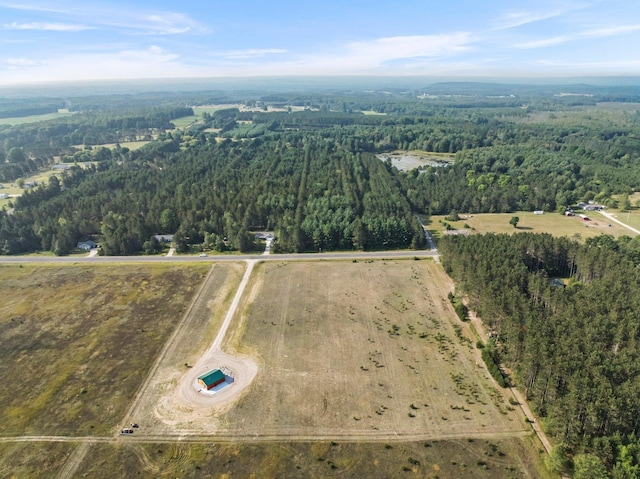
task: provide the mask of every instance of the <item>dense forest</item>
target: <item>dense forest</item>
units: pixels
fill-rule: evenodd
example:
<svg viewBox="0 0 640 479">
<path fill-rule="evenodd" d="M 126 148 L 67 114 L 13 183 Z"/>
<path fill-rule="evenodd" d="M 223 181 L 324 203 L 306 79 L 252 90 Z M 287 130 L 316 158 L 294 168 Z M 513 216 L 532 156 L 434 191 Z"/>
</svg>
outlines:
<svg viewBox="0 0 640 479">
<path fill-rule="evenodd" d="M 468 237 L 448 236 L 439 243 L 445 269 L 456 282 L 457 292 L 468 297 L 470 307 L 479 313 L 493 333 L 493 352 L 495 359 L 512 369 L 515 384 L 523 390 L 547 429 L 557 441 L 556 465 L 560 471 L 567 455 L 594 453 L 612 472 L 614 478 L 636 478 L 640 469 L 640 404 L 637 400 L 640 389 L 640 324 L 637 313 L 640 309 L 640 288 L 637 253 L 640 241 L 624 237 L 617 241 L 610 237 L 580 244 L 564 238 L 523 233 L 512 236 L 487 234 Z M 561 286 L 550 279 L 564 277 L 568 284 Z"/>
<path fill-rule="evenodd" d="M 46 121 L 0 126 L 0 181 L 11 182 L 59 162 L 88 167 L 70 169 L 48 183 L 27 191 L 13 203 L 14 209 L 0 214 L 0 251 L 5 255 L 45 249 L 64 255 L 72 250 L 77 241 L 88 237 L 99 238 L 104 255 L 157 250 L 150 237 L 160 233 L 175 233 L 179 251 L 198 244 L 207 249 L 249 251 L 255 247 L 250 230 L 265 229 L 277 232 L 276 251 L 314 251 L 331 249 L 422 248 L 424 241 L 415 214 L 448 214 L 453 211 L 480 212 L 506 212 L 537 209 L 562 211 L 579 200 L 596 200 L 613 206 L 613 194 L 629 194 L 640 187 L 640 169 L 636 167 L 640 148 L 640 113 L 603 112 L 597 115 L 590 110 L 600 97 L 592 95 L 563 97 L 548 96 L 555 88 L 469 84 L 458 85 L 465 94 L 451 98 L 452 84 L 436 84 L 431 95 L 405 92 L 279 93 L 247 94 L 239 104 L 238 93 L 196 92 L 171 95 L 149 93 L 4 101 L 5 110 L 26 113 L 32 108 L 65 106 L 74 113 Z M 374 155 L 397 150 L 455 154 L 453 166 L 400 171 Z M 186 128 L 176 129 L 173 120 L 194 115 L 193 104 L 226 100 L 241 105 L 207 111 Z M 593 87 L 605 99 L 629 100 L 634 90 Z M 142 139 L 150 143 L 134 151 L 119 144 Z M 576 91 L 587 91 L 587 86 L 575 85 Z"/>
<path fill-rule="evenodd" d="M 98 95 L 62 98 L 13 99 L 5 102 L 5 109 L 65 106 L 72 113 L 46 121 L 0 125 L 0 182 L 12 182 L 63 161 L 71 168 L 49 182 L 27 191 L 0 214 L 0 252 L 7 255 L 47 249 L 61 255 L 72 251 L 77 241 L 90 237 L 100 241 L 102 254 L 154 253 L 159 247 L 151 238 L 156 234 L 175 234 L 179 252 L 194 247 L 221 251 L 231 249 L 249 251 L 256 248 L 251 230 L 274 230 L 277 236 L 276 251 L 313 251 L 339 249 L 421 248 L 425 243 L 415 214 L 448 214 L 452 212 L 509 212 L 519 210 L 561 211 L 580 200 L 594 200 L 614 206 L 616 194 L 628 194 L 640 188 L 640 112 L 590 111 L 599 99 L 633 100 L 634 90 L 593 88 L 600 96 L 549 97 L 554 88 L 468 84 L 459 85 L 464 95 L 410 93 L 406 91 L 309 93 L 226 93 L 217 91 L 176 94 Z M 454 154 L 453 165 L 399 171 L 375 155 L 397 150 Z M 199 117 L 194 116 L 195 104 L 236 101 L 235 106 L 207 110 Z M 186 127 L 176 129 L 173 121 L 185 117 L 195 119 Z M 149 142 L 138 150 L 119 145 L 138 140 Z M 432 92 L 449 92 L 453 84 L 432 85 Z M 587 91 L 586 85 L 575 85 L 576 91 Z"/>
<path fill-rule="evenodd" d="M 43 248 L 62 254 L 72 251 L 78 238 L 100 234 L 104 254 L 129 254 L 142 250 L 145 242 L 155 233 L 176 233 L 175 243 L 179 251 L 185 251 L 188 244 L 204 243 L 205 247 L 217 250 L 234 249 L 249 251 L 254 248 L 251 230 L 275 230 L 279 240 L 276 244 L 276 251 L 312 251 L 338 249 L 381 249 L 423 246 L 424 235 L 399 186 L 388 173 L 385 165 L 372 154 L 351 152 L 337 147 L 334 142 L 314 135 L 290 134 L 264 141 L 239 143 L 228 140 L 217 142 L 202 138 L 187 149 L 180 149 L 181 142 L 170 135 L 148 145 L 136 154 L 116 147 L 98 167 L 74 168 L 62 174 L 62 182 L 53 177 L 49 183 L 26 192 L 15 201 L 15 213 L 1 216 L 0 242 L 6 255 Z"/>
</svg>

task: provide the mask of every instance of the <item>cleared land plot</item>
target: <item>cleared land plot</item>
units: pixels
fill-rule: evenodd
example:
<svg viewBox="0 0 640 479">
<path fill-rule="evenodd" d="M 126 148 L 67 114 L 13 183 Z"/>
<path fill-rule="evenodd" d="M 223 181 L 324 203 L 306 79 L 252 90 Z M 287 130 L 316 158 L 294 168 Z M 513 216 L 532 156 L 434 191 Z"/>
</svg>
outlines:
<svg viewBox="0 0 640 479">
<path fill-rule="evenodd" d="M 623 223 L 628 225 L 636 229 L 640 229 L 640 209 L 634 208 L 629 211 L 623 212 L 616 210 L 607 210 L 607 213 L 612 214 L 615 218 Z M 600 215 L 595 215 L 597 220 L 609 221 Z M 628 235 L 632 237 L 636 235 L 632 232 L 626 229 Z"/>
<path fill-rule="evenodd" d="M 6 436 L 47 434 L 71 436 L 80 435 L 112 435 L 118 426 L 154 359 L 166 341 L 204 277 L 210 265 L 122 265 L 63 266 L 0 265 L 0 381 L 4 385 L 0 390 L 0 435 Z"/>
<path fill-rule="evenodd" d="M 281 442 L 252 444 L 247 442 L 211 443 L 184 443 L 128 444 L 124 445 L 94 444 L 77 471 L 77 477 L 198 478 L 202 477 L 221 478 L 247 477 L 272 478 L 329 477 L 372 477 L 470 478 L 512 479 L 519 478 L 542 478 L 540 458 L 531 453 L 533 442 L 528 438 L 505 440 L 474 440 L 389 443 L 343 442 Z"/>
<path fill-rule="evenodd" d="M 136 141 L 125 141 L 117 143 L 108 143 L 93 145 L 91 145 L 91 148 L 96 149 L 102 147 L 106 148 L 111 149 L 115 147 L 119 144 L 123 148 L 125 147 L 132 151 L 139 149 L 149 143 L 151 142 L 147 140 L 140 140 Z M 85 145 L 75 145 L 73 146 L 79 150 L 83 150 L 85 147 Z"/>
<path fill-rule="evenodd" d="M 157 368 L 135 404 L 131 407 L 131 418 L 126 418 L 141 424 L 141 429 L 135 435 L 162 434 L 172 435 L 198 432 L 204 434 L 210 433 L 209 422 L 201 423 L 200 418 L 209 416 L 208 412 L 194 409 L 175 399 L 181 378 L 192 371 L 191 367 L 196 363 L 215 338 L 237 289 L 244 271 L 244 263 L 218 263 L 208 276 L 199 295 L 190 308 L 175 321 L 184 320 L 179 329 L 157 364 Z M 211 365 L 211 369 L 225 365 Z"/>
<path fill-rule="evenodd" d="M 398 151 L 377 155 L 379 159 L 386 161 L 388 158 L 395 167 L 402 171 L 407 171 L 425 166 L 445 166 L 453 163 L 454 159 L 454 155 L 445 153 L 429 152 L 414 150 L 416 151 Z"/>
<path fill-rule="evenodd" d="M 56 113 L 52 113 L 37 115 L 28 116 L 22 117 L 4 118 L 0 118 L 0 125 L 18 125 L 46 121 L 63 117 L 75 114 L 65 110 L 61 110 Z"/>
<path fill-rule="evenodd" d="M 441 236 L 445 230 L 444 223 L 448 223 L 455 229 L 465 230 L 464 224 L 468 225 L 471 233 L 478 233 L 482 234 L 487 232 L 512 234 L 521 232 L 546 233 L 559 237 L 564 236 L 576 239 L 597 236 L 603 234 L 608 234 L 617 237 L 623 235 L 634 236 L 634 233 L 616 223 L 609 220 L 596 212 L 586 213 L 592 220 L 584 221 L 575 216 L 569 217 L 556 213 L 547 213 L 540 215 L 536 215 L 532 212 L 516 212 L 514 213 L 460 215 L 460 221 L 447 221 L 444 216 L 432 216 L 426 224 L 429 231 L 437 238 Z M 520 220 L 518 224 L 518 228 L 514 228 L 509 222 L 513 216 L 518 216 Z"/>
<path fill-rule="evenodd" d="M 271 437 L 413 439 L 517 435 L 530 431 L 493 385 L 484 369 L 477 364 L 472 342 L 466 338 L 456 317 L 446 296 L 453 286 L 440 266 L 430 261 L 400 261 L 263 263 L 256 266 L 243 321 L 225 346 L 253 356 L 260 369 L 247 393 L 234 408 L 216 418 L 201 417 L 199 427 L 211 424 L 210 431 L 218 435 Z"/>
</svg>

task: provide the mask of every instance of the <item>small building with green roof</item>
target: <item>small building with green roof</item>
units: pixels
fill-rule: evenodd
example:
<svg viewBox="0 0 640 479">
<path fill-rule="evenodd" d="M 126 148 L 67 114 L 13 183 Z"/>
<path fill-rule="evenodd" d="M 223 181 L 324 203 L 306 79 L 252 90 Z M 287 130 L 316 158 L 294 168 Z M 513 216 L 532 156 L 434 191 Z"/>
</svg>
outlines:
<svg viewBox="0 0 640 479">
<path fill-rule="evenodd" d="M 223 372 L 219 369 L 214 369 L 198 377 L 198 383 L 205 388 L 209 390 L 220 384 L 225 381 L 225 376 Z"/>
</svg>

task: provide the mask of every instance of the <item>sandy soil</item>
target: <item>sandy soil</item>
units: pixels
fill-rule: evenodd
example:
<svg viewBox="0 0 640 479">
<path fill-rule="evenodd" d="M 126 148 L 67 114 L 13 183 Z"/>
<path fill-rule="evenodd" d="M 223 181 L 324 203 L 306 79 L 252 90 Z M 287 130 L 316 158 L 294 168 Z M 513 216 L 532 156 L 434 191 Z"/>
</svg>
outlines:
<svg viewBox="0 0 640 479">
<path fill-rule="evenodd" d="M 217 422 L 215 418 L 233 406 L 252 382 L 258 371 L 258 366 L 250 357 L 222 351 L 222 343 L 231 324 L 253 269 L 254 261 L 247 261 L 247 267 L 237 289 L 227 277 L 223 282 L 222 276 L 216 280 L 211 274 L 204 283 L 199 294 L 187 311 L 178 328 L 179 332 L 170 342 L 180 346 L 170 348 L 159 358 L 157 367 L 130 412 L 130 418 L 144 425 L 139 432 L 143 434 L 210 434 L 215 432 Z M 215 368 L 231 370 L 234 381 L 214 394 L 205 391 L 198 385 L 197 377 Z M 217 329 L 215 338 L 203 353 L 201 341 L 190 339 L 196 332 L 202 331 L 206 323 L 210 323 L 215 312 L 225 309 L 225 301 L 235 289 L 233 299 L 226 310 L 224 319 Z M 194 348 L 195 360 L 194 364 L 179 361 L 190 358 L 175 351 L 184 351 L 184 345 L 190 345 Z M 201 420 L 207 416 L 206 424 Z M 124 418 L 125 425 L 130 419 Z"/>
<path fill-rule="evenodd" d="M 210 414 L 228 409 L 240 396 L 243 390 L 249 386 L 257 374 L 258 368 L 255 362 L 249 358 L 230 355 L 220 350 L 209 350 L 194 367 L 190 369 L 181 379 L 177 388 L 171 393 L 163 397 L 155 411 L 156 416 L 164 422 L 170 424 L 181 422 L 189 418 L 189 412 L 193 412 L 195 420 L 204 413 Z M 197 384 L 197 377 L 213 368 L 228 368 L 233 372 L 234 382 L 213 395 L 200 392 L 201 387 Z"/>
</svg>

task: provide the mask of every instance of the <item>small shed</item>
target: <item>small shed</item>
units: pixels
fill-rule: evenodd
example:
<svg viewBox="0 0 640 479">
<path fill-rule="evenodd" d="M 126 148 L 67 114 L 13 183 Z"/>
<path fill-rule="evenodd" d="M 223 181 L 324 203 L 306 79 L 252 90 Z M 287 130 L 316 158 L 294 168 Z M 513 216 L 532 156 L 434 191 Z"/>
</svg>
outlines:
<svg viewBox="0 0 640 479">
<path fill-rule="evenodd" d="M 215 369 L 198 377 L 198 383 L 205 388 L 209 390 L 220 384 L 225 381 L 225 376 L 223 372 L 219 369 Z"/>
</svg>

